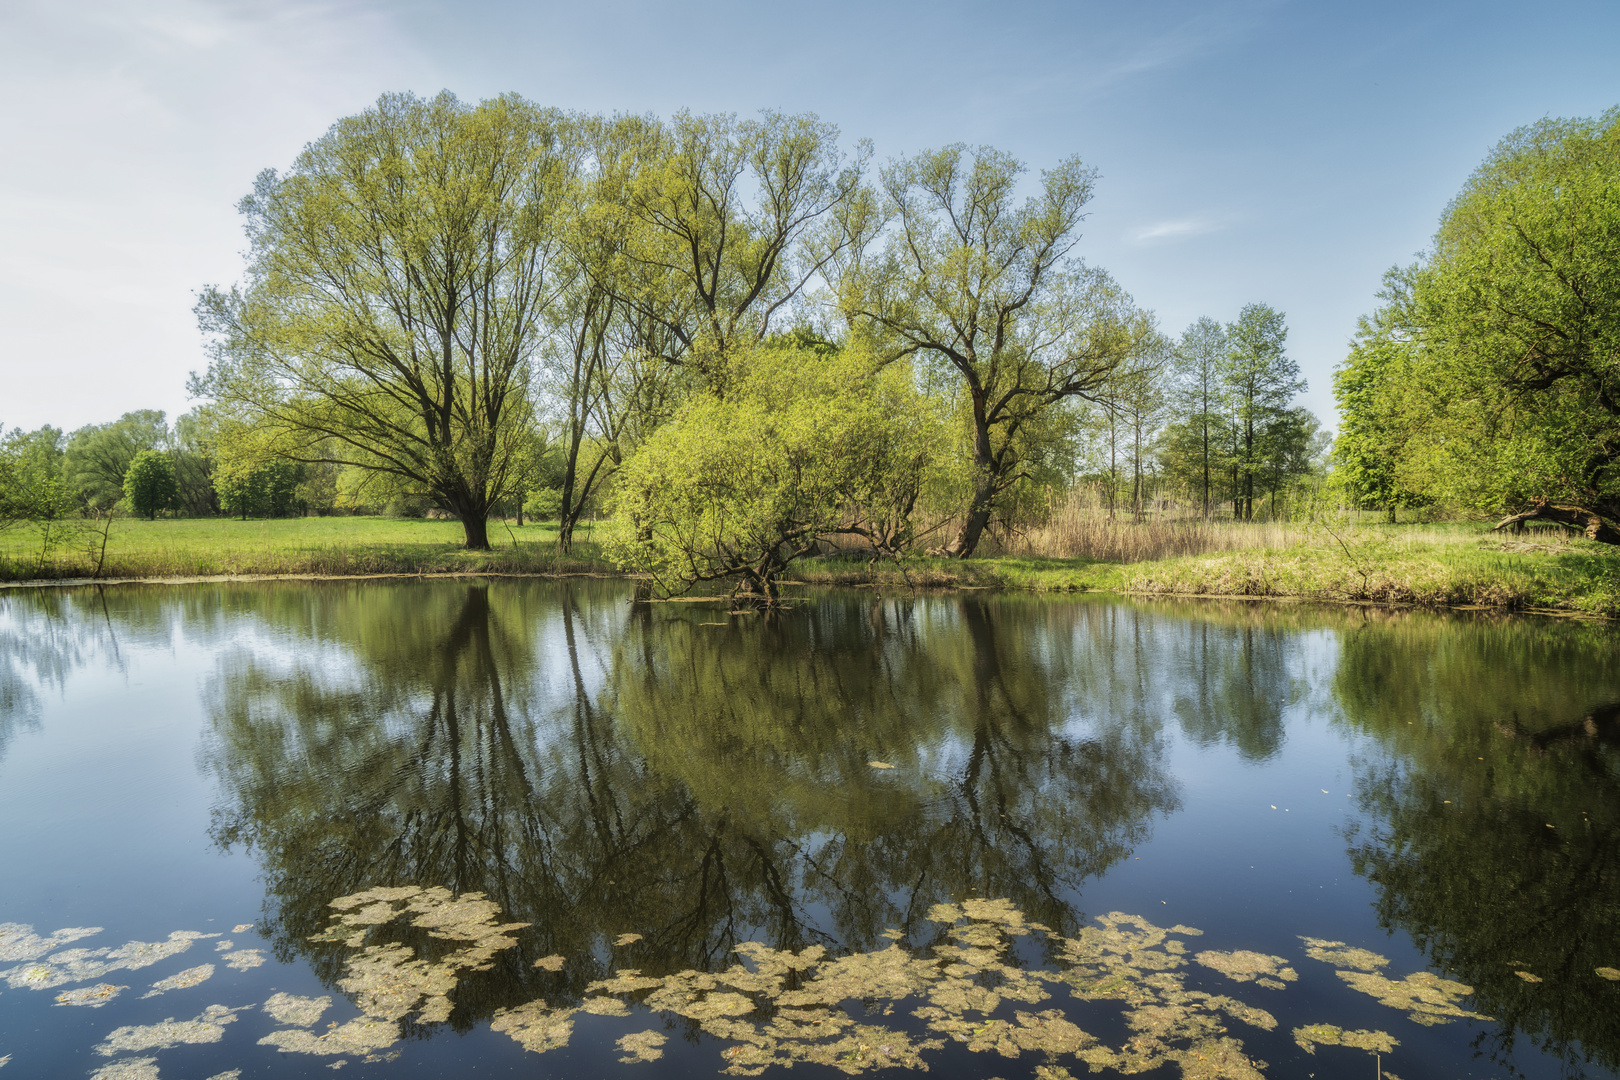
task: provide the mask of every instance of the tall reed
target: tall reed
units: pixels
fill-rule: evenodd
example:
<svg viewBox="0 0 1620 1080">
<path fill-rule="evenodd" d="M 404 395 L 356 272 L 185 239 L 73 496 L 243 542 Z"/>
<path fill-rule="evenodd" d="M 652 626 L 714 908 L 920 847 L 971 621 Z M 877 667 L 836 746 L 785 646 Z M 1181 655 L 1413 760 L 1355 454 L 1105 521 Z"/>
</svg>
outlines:
<svg viewBox="0 0 1620 1080">
<path fill-rule="evenodd" d="M 1137 562 L 1231 551 L 1285 547 L 1318 537 L 1321 529 L 1306 522 L 1265 521 L 1249 522 L 1203 518 L 1196 503 L 1160 495 L 1144 506 L 1139 520 L 1130 506 L 1109 507 L 1103 493 L 1095 487 L 1076 485 L 1055 499 L 1044 522 L 1023 530 L 1016 529 L 998 535 L 999 546 L 1006 554 Z"/>
</svg>

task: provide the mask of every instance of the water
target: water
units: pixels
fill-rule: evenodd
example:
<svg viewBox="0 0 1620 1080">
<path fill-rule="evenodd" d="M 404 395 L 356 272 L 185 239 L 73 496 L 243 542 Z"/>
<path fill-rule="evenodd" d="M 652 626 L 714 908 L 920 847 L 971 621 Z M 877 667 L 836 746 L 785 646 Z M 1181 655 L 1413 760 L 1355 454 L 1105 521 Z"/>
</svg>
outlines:
<svg viewBox="0 0 1620 1080">
<path fill-rule="evenodd" d="M 718 1074 L 725 1069 L 834 1076 L 919 1065 L 957 1077 L 1111 1075 L 1320 1077 L 1613 1076 L 1620 1061 L 1620 981 L 1620 907 L 1620 635 L 1608 625 L 1334 609 L 959 594 L 910 598 L 818 592 L 770 619 L 700 603 L 633 607 L 619 582 L 438 581 L 19 590 L 0 593 L 0 988 L 0 1077 L 325 1076 L 337 1062 L 371 1076 Z M 333 900 L 396 885 L 449 890 L 382 894 L 335 909 Z M 315 941 L 341 915 L 370 912 L 361 923 Z M 645 982 L 592 987 L 628 970 Z"/>
</svg>

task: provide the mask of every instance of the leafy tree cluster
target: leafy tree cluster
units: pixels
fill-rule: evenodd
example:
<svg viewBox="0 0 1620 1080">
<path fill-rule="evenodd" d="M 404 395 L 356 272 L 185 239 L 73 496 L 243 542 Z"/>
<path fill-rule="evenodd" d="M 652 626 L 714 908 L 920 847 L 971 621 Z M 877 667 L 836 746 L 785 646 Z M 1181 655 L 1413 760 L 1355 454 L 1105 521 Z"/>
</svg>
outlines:
<svg viewBox="0 0 1620 1080">
<path fill-rule="evenodd" d="M 1363 321 L 1355 343 L 1334 379 L 1346 435 L 1338 450 L 1343 478 L 1366 504 L 1389 506 L 1434 500 L 1493 515 L 1522 508 L 1537 499 L 1574 503 L 1612 518 L 1620 513 L 1620 108 L 1594 119 L 1546 120 L 1513 132 L 1493 150 L 1446 209 L 1431 249 L 1416 265 L 1388 272 L 1379 309 Z"/>
<path fill-rule="evenodd" d="M 1122 497 L 1139 517 L 1152 485 L 1190 495 L 1207 518 L 1228 505 L 1232 519 L 1246 521 L 1288 514 L 1287 498 L 1294 489 L 1323 475 L 1332 437 L 1309 411 L 1292 403 L 1306 385 L 1287 350 L 1285 316 L 1264 303 L 1250 303 L 1228 325 L 1204 316 L 1186 328 L 1177 342 L 1163 341 L 1120 373 L 1082 427 L 1092 476 L 1102 481 L 1112 504 Z"/>
<path fill-rule="evenodd" d="M 214 345 L 213 362 L 192 388 L 278 459 L 360 468 L 462 520 L 469 547 L 487 546 L 490 513 L 529 507 L 557 518 L 564 548 L 582 514 L 613 504 L 631 519 L 652 521 L 662 512 L 625 501 L 632 460 L 678 419 L 695 459 L 725 469 L 736 459 L 717 450 L 732 428 L 755 423 L 763 369 L 782 384 L 782 405 L 807 393 L 831 403 L 887 381 L 877 370 L 891 366 L 946 417 L 930 457 L 960 466 L 907 504 L 962 522 L 944 550 L 966 558 L 994 515 L 1019 501 L 1058 447 L 1073 402 L 1099 396 L 1115 371 L 1155 340 L 1152 321 L 1104 271 L 1081 263 L 1074 249 L 1096 176 L 1075 158 L 1044 172 L 1025 198 L 1024 165 L 993 148 L 954 146 L 889 163 L 871 182 L 867 144 L 844 150 L 837 128 L 811 115 L 612 117 L 561 114 L 510 95 L 471 105 L 444 93 L 432 99 L 390 94 L 311 144 L 286 173 L 264 172 L 243 205 L 251 246 L 247 277 L 235 288 L 206 290 L 197 312 Z M 822 346 L 865 358 L 838 367 L 847 382 L 835 393 L 825 385 Z M 843 529 L 875 510 L 845 500 Z M 760 359 L 785 334 L 806 347 Z M 850 448 L 882 437 L 878 432 L 849 432 Z M 648 554 L 645 534 L 625 549 Z"/>
</svg>

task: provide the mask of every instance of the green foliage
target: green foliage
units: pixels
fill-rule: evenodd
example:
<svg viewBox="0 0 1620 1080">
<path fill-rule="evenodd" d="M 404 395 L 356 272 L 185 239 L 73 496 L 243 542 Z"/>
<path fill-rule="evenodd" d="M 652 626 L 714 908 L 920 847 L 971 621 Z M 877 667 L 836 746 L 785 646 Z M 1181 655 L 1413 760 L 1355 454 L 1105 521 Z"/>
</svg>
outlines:
<svg viewBox="0 0 1620 1080">
<path fill-rule="evenodd" d="M 17 429 L 0 436 L 0 530 L 31 522 L 44 522 L 62 519 L 74 510 L 76 501 L 62 479 L 63 433 L 58 429 L 46 426 L 31 433 Z"/>
<path fill-rule="evenodd" d="M 177 418 L 173 429 L 171 456 L 175 471 L 176 488 L 175 510 L 189 516 L 209 516 L 220 511 L 214 483 L 214 424 L 206 409 L 196 409 Z"/>
<path fill-rule="evenodd" d="M 1370 316 L 1360 319 L 1356 339 L 1346 360 L 1336 369 L 1332 381 L 1342 423 L 1334 449 L 1334 484 L 1357 508 L 1385 508 L 1393 521 L 1398 507 L 1422 504 L 1426 499 L 1403 482 L 1413 429 L 1410 396 L 1421 360 L 1410 294 L 1417 267 L 1387 270 L 1379 297 L 1385 303 Z"/>
<path fill-rule="evenodd" d="M 154 450 L 143 450 L 134 457 L 125 473 L 123 486 L 126 501 L 132 513 L 154 520 L 158 512 L 170 508 L 177 492 L 173 466 L 167 454 Z"/>
<path fill-rule="evenodd" d="M 1351 437 L 1343 456 L 1362 489 L 1399 502 L 1406 492 L 1492 514 L 1522 507 L 1536 497 L 1581 503 L 1612 515 L 1620 512 L 1620 109 L 1592 120 L 1547 120 L 1513 132 L 1482 163 L 1447 209 L 1430 255 L 1417 269 L 1387 276 L 1386 305 L 1364 329 L 1337 382 Z"/>
<path fill-rule="evenodd" d="M 221 469 L 215 481 L 220 505 L 224 513 L 244 519 L 251 517 L 286 517 L 304 513 L 305 505 L 298 495 L 300 486 L 305 480 L 306 466 L 283 460 L 273 459 L 266 461 L 244 463 L 238 467 Z"/>
<path fill-rule="evenodd" d="M 1263 304 L 1251 303 L 1243 307 L 1237 320 L 1226 328 L 1228 348 L 1224 378 L 1229 394 L 1229 448 L 1233 485 L 1234 517 L 1246 520 L 1254 518 L 1256 492 L 1282 471 L 1281 463 L 1289 452 L 1288 439 L 1296 437 L 1297 419 L 1289 421 L 1289 403 L 1306 385 L 1285 349 L 1287 330 L 1283 314 Z"/>
<path fill-rule="evenodd" d="M 86 426 L 72 433 L 66 445 L 63 466 L 66 481 L 86 509 L 110 509 L 124 498 L 124 476 L 137 453 L 166 446 L 170 438 L 164 412 L 156 410 L 140 410 L 125 414 L 116 421 L 107 424 Z"/>
<path fill-rule="evenodd" d="M 557 291 L 562 241 L 557 222 L 571 207 L 579 156 L 566 117 L 511 95 L 468 106 L 446 92 L 430 100 L 386 94 L 369 111 L 342 120 L 304 150 L 287 174 L 263 173 L 242 206 L 252 244 L 247 285 L 238 291 L 206 290 L 197 314 L 217 346 L 208 373 L 193 385 L 239 421 L 265 433 L 277 457 L 352 466 L 388 476 L 460 518 L 470 548 L 488 546 L 486 517 L 504 494 L 530 420 L 529 369 L 542 343 L 545 310 Z"/>
<path fill-rule="evenodd" d="M 879 257 L 845 266 L 839 285 L 844 313 L 859 335 L 888 357 L 916 357 L 935 386 L 953 386 L 967 420 L 960 436 L 971 453 L 971 492 L 960 509 L 964 524 L 945 549 L 955 557 L 969 557 L 1012 487 L 1027 479 L 1024 432 L 1041 424 L 1050 410 L 1069 399 L 1096 397 L 1118 367 L 1153 340 L 1152 321 L 1106 273 L 1070 258 L 1096 175 L 1073 157 L 1042 173 L 1039 192 L 1020 204 L 1015 195 L 1023 164 L 991 148 L 954 145 L 891 164 L 882 174 L 887 210 L 896 223 Z"/>
<path fill-rule="evenodd" d="M 937 427 L 904 365 L 875 366 L 869 355 L 854 349 L 826 355 L 783 346 L 732 355 L 727 396 L 696 395 L 624 464 L 618 486 L 618 556 L 624 565 L 651 574 L 663 593 L 683 592 L 699 582 L 737 577 L 764 602 L 775 603 L 778 577 L 789 562 L 814 551 L 833 536 L 859 537 L 883 554 L 897 554 L 911 537 L 911 517 L 937 441 Z"/>
</svg>

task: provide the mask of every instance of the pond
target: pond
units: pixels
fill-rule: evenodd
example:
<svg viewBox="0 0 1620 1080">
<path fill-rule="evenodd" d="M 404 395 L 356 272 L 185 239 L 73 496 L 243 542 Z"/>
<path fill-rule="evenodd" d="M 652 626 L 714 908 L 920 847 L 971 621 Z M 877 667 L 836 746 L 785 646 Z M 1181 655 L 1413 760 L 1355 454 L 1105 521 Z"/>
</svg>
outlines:
<svg viewBox="0 0 1620 1080">
<path fill-rule="evenodd" d="M 0 592 L 0 1076 L 188 1080 L 325 1075 L 342 1067 L 376 1077 L 842 1075 L 930 1070 L 954 1077 L 1403 1077 L 1616 1076 L 1620 1054 L 1620 632 L 1605 624 L 1357 609 L 1008 595 L 812 592 L 770 617 L 701 602 L 634 606 L 622 581 L 429 580 L 40 589 Z"/>
</svg>

